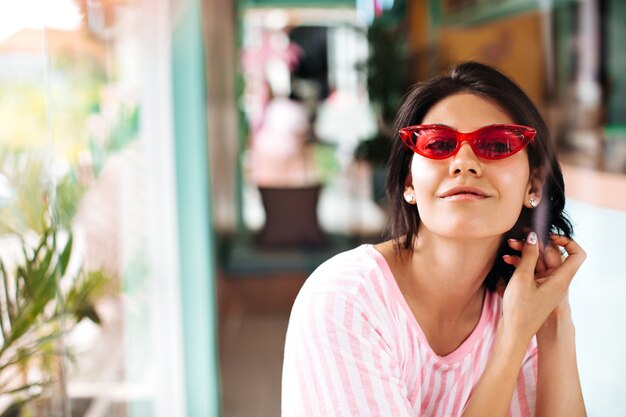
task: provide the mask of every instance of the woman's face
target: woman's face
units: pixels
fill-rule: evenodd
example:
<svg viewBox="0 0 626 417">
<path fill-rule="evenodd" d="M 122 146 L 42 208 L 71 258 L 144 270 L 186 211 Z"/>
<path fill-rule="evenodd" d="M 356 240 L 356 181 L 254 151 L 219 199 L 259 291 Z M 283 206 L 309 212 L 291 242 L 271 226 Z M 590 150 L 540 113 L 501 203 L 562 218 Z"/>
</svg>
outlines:
<svg viewBox="0 0 626 417">
<path fill-rule="evenodd" d="M 442 160 L 428 159 L 416 153 L 413 157 L 411 167 L 411 176 L 405 184 L 406 189 L 413 191 L 421 219 L 420 232 L 425 228 L 438 235 L 462 239 L 473 239 L 500 236 L 512 228 L 517 220 L 524 205 L 528 207 L 531 195 L 539 201 L 539 196 L 532 192 L 528 157 L 525 149 L 509 157 L 498 160 L 485 160 L 477 157 L 468 142 L 463 142 L 457 154 Z M 422 124 L 443 124 L 465 133 L 493 124 L 513 124 L 511 117 L 498 106 L 485 99 L 471 93 L 460 93 L 448 97 L 435 104 L 424 117 Z M 476 187 L 470 188 L 452 190 L 456 187 Z"/>
</svg>

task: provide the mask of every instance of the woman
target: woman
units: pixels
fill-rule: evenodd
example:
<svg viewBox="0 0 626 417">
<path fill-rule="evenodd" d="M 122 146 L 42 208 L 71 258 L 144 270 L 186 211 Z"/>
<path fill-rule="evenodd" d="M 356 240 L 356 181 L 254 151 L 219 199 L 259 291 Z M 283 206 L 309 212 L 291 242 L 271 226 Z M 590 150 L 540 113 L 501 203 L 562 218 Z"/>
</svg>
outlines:
<svg viewBox="0 0 626 417">
<path fill-rule="evenodd" d="M 282 416 L 582 416 L 586 414 L 577 370 L 574 331 L 567 296 L 568 285 L 585 258 L 585 252 L 570 238 L 573 229 L 564 214 L 563 178 L 546 125 L 528 97 L 510 79 L 491 67 L 471 62 L 458 65 L 446 75 L 417 86 L 406 98 L 397 118 L 399 135 L 393 144 L 387 189 L 392 209 L 391 240 L 377 245 L 365 245 L 338 255 L 320 266 L 304 285 L 294 305 L 287 334 L 283 373 Z"/>
</svg>

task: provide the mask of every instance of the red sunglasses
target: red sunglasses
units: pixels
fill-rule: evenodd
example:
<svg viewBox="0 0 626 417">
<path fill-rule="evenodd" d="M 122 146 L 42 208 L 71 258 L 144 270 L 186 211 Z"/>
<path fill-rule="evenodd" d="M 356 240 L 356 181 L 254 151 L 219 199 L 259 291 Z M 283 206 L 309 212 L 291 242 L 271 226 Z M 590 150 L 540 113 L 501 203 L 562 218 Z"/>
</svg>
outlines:
<svg viewBox="0 0 626 417">
<path fill-rule="evenodd" d="M 527 126 L 498 124 L 489 125 L 468 133 L 461 133 L 451 127 L 436 125 L 420 125 L 405 127 L 399 130 L 400 137 L 408 148 L 425 157 L 432 159 L 444 159 L 456 154 L 465 140 L 469 143 L 473 151 L 478 157 L 490 160 L 502 159 L 513 155 L 521 150 L 529 143 L 534 141 L 536 130 Z"/>
</svg>

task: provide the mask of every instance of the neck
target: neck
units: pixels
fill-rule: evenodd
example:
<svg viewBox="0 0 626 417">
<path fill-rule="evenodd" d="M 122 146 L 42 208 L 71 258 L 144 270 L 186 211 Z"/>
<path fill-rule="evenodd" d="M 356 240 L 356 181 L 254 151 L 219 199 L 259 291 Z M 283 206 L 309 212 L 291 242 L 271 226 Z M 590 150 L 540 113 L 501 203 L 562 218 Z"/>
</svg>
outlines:
<svg viewBox="0 0 626 417">
<path fill-rule="evenodd" d="M 468 310 L 472 311 L 482 307 L 482 302 L 484 291 L 483 281 L 492 267 L 501 241 L 500 237 L 491 237 L 482 239 L 464 240 L 448 238 L 432 234 L 426 228 L 421 227 L 417 238 L 414 243 L 413 255 L 409 263 L 410 270 L 407 276 L 411 280 L 407 284 L 414 289 L 413 295 L 420 299 L 420 304 L 428 308 L 443 320 L 454 320 L 459 317 L 465 315 Z"/>
</svg>

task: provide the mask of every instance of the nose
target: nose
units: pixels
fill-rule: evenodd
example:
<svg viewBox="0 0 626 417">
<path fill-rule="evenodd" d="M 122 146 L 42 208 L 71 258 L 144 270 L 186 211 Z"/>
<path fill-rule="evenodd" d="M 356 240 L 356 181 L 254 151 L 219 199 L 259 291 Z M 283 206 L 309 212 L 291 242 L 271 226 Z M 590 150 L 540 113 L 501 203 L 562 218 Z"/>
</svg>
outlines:
<svg viewBox="0 0 626 417">
<path fill-rule="evenodd" d="M 482 176 L 482 163 L 476 155 L 468 142 L 463 142 L 455 155 L 453 155 L 449 170 L 450 175 L 453 176 L 464 174 L 470 174 L 476 176 Z"/>
</svg>

